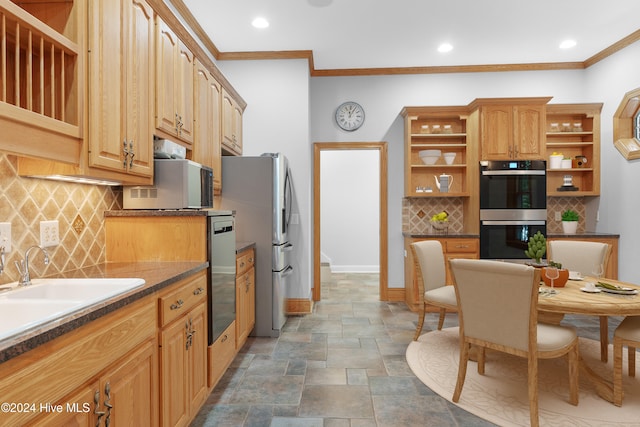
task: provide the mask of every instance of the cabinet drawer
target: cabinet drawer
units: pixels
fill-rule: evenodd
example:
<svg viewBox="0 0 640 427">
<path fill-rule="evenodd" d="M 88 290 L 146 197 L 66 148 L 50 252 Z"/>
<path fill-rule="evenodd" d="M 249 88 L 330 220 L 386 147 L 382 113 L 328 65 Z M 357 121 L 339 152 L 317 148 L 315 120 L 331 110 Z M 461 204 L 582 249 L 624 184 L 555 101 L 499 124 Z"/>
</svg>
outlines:
<svg viewBox="0 0 640 427">
<path fill-rule="evenodd" d="M 237 255 L 236 264 L 236 275 L 240 276 L 254 266 L 255 262 L 254 249 L 250 249 L 242 252 Z"/>
<path fill-rule="evenodd" d="M 473 253 L 478 252 L 479 248 L 479 243 L 477 239 L 451 239 L 446 241 L 445 250 L 446 253 Z"/>
<path fill-rule="evenodd" d="M 171 287 L 169 291 L 161 296 L 159 300 L 160 326 L 164 326 L 183 314 L 196 305 L 206 299 L 207 292 L 206 273 L 205 270 L 192 278 L 182 281 Z"/>
<path fill-rule="evenodd" d="M 236 322 L 234 321 L 208 349 L 209 374 L 208 383 L 209 388 L 213 388 L 222 376 L 232 361 L 236 353 L 236 343 L 235 336 Z"/>
</svg>

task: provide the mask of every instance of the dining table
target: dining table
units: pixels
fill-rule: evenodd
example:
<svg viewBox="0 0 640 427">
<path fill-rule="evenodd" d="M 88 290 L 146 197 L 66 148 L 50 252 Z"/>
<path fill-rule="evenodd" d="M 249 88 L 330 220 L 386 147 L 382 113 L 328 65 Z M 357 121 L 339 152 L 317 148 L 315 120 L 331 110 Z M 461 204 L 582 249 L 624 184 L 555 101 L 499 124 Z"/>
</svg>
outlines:
<svg viewBox="0 0 640 427">
<path fill-rule="evenodd" d="M 601 361 L 607 362 L 608 348 L 608 333 L 607 320 L 609 316 L 640 316 L 640 286 L 634 284 L 606 278 L 584 277 L 580 280 L 568 280 L 563 288 L 555 288 L 552 293 L 549 287 L 541 284 L 538 301 L 538 315 L 541 322 L 559 323 L 565 314 L 571 314 L 597 316 L 601 319 L 600 326 Z M 592 370 L 581 357 L 581 367 L 586 376 L 595 384 L 598 394 L 608 401 L 613 402 L 613 386 L 610 380 L 603 378 Z M 587 282 L 597 283 L 601 282 L 632 290 L 625 293 L 610 291 L 604 291 L 600 288 L 594 291 L 587 288 Z"/>
</svg>

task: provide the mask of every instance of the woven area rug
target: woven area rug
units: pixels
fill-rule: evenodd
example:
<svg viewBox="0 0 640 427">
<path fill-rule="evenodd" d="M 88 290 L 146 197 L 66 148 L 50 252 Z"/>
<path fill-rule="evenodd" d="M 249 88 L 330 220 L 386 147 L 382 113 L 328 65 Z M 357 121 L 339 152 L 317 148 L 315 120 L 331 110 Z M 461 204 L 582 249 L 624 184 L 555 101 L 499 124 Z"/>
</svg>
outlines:
<svg viewBox="0 0 640 427">
<path fill-rule="evenodd" d="M 566 358 L 539 360 L 539 417 L 541 426 L 640 426 L 640 371 L 637 378 L 629 378 L 626 372 L 627 354 L 625 347 L 623 377 L 624 397 L 622 407 L 617 407 L 598 396 L 593 386 L 581 372 L 579 406 L 568 404 L 568 370 Z M 466 378 L 458 406 L 465 410 L 500 426 L 529 426 L 529 410 L 527 390 L 527 367 L 525 359 L 498 352 L 487 352 L 484 377 L 477 373 L 477 364 L 469 360 Z M 451 402 L 457 375 L 459 354 L 458 327 L 425 333 L 409 345 L 406 354 L 407 361 L 414 374 L 428 387 Z M 612 345 L 609 346 L 609 363 L 605 364 L 599 360 L 599 342 L 580 338 L 580 353 L 588 366 L 604 378 L 612 381 Z M 640 370 L 640 352 L 636 352 L 636 365 Z"/>
</svg>

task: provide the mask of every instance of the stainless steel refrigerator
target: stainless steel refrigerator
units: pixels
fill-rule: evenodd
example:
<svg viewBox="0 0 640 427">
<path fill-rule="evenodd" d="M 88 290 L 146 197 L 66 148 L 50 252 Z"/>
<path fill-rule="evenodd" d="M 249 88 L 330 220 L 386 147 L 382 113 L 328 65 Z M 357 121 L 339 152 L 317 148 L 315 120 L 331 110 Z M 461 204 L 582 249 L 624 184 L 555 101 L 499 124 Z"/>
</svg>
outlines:
<svg viewBox="0 0 640 427">
<path fill-rule="evenodd" d="M 260 156 L 248 157 L 222 156 L 222 181 L 221 208 L 235 211 L 236 233 L 238 241 L 250 241 L 256 243 L 256 324 L 251 336 L 268 337 L 278 337 L 286 320 L 285 311 L 285 299 L 288 279 L 293 272 L 291 252 L 293 247 L 289 240 L 289 227 L 292 205 L 292 188 L 291 175 L 286 157 L 280 153 L 266 153 Z"/>
</svg>

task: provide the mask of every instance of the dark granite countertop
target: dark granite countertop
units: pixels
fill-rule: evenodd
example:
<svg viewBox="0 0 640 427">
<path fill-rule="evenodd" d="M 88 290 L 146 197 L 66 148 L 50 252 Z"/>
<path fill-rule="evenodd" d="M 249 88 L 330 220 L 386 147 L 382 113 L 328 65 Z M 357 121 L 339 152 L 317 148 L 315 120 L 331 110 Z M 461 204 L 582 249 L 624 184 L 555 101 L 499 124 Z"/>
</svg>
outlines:
<svg viewBox="0 0 640 427">
<path fill-rule="evenodd" d="M 236 254 L 241 252 L 252 247 L 256 248 L 255 247 L 255 242 L 251 242 L 247 241 L 245 242 L 236 242 Z"/>
<path fill-rule="evenodd" d="M 571 238 L 575 239 L 586 238 L 619 238 L 621 235 L 617 234 L 598 232 L 581 232 L 575 234 L 553 233 L 548 233 L 546 237 L 549 238 Z"/>
<path fill-rule="evenodd" d="M 479 234 L 452 233 L 447 234 L 435 233 L 417 233 L 403 232 L 403 237 L 418 238 L 475 238 L 479 238 Z"/>
<path fill-rule="evenodd" d="M 212 212 L 223 212 L 227 213 L 232 211 L 219 210 L 213 209 L 180 209 L 168 210 L 146 209 L 142 210 L 130 209 L 125 209 L 121 210 L 111 210 L 103 212 L 105 217 L 147 217 L 152 216 L 156 217 L 163 216 L 208 216 Z"/>
<path fill-rule="evenodd" d="M 90 306 L 56 320 L 47 323 L 30 329 L 19 335 L 0 340 L 0 363 L 4 362 L 41 345 L 116 310 L 207 268 L 209 262 L 138 262 L 136 263 L 106 263 L 58 274 L 51 277 L 76 278 L 141 278 L 145 280 L 145 285 L 123 294 Z"/>
</svg>

